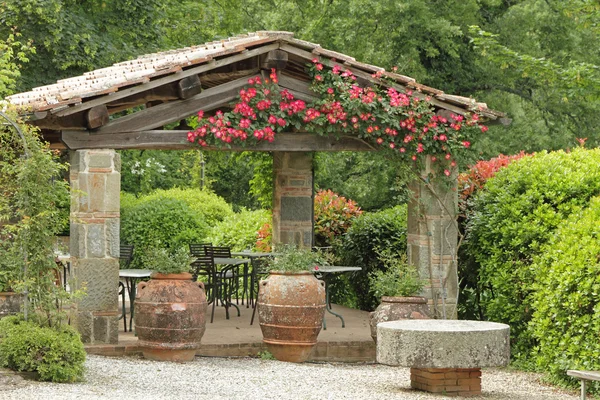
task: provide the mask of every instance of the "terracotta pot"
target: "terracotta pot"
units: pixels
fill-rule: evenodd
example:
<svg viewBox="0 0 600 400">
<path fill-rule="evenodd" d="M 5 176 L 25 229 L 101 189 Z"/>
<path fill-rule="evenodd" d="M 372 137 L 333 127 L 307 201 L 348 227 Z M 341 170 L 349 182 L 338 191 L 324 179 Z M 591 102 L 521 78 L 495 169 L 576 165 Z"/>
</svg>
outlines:
<svg viewBox="0 0 600 400">
<path fill-rule="evenodd" d="M 413 297 L 400 297 L 382 296 L 380 305 L 374 311 L 369 314 L 371 333 L 373 340 L 377 343 L 377 324 L 381 322 L 409 319 L 429 319 L 429 308 L 426 298 L 417 296 Z"/>
<path fill-rule="evenodd" d="M 325 309 L 325 283 L 315 278 L 311 272 L 282 272 L 274 271 L 264 280 L 260 281 L 257 307 L 260 325 L 263 335 L 263 341 L 275 358 L 281 361 L 302 362 L 307 360 L 317 342 L 317 337 L 321 330 Z"/>
<path fill-rule="evenodd" d="M 145 358 L 154 360 L 183 362 L 190 361 L 194 358 L 205 330 L 207 303 L 204 285 L 202 282 L 192 282 L 190 273 L 180 274 L 153 274 L 150 282 L 140 282 L 137 287 L 137 293 L 134 308 L 135 329 Z"/>
<path fill-rule="evenodd" d="M 21 293 L 11 292 L 0 292 L 0 319 L 6 316 L 11 315 L 18 314 L 21 310 L 21 306 L 23 302 L 23 296 Z"/>
</svg>

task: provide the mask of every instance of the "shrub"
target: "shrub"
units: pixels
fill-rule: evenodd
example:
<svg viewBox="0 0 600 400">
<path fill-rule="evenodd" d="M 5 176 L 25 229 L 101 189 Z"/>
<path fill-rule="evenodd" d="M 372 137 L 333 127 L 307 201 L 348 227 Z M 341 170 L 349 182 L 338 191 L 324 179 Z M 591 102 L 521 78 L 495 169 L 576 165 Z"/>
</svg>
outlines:
<svg viewBox="0 0 600 400">
<path fill-rule="evenodd" d="M 39 379 L 44 381 L 61 382 L 71 382 L 82 379 L 84 373 L 85 351 L 79 335 L 71 326 L 61 326 L 56 328 L 42 327 L 33 322 L 26 322 L 14 316 L 0 320 L 0 366 L 19 371 L 35 372 L 39 374 Z"/>
<path fill-rule="evenodd" d="M 472 211 L 473 199 L 478 192 L 484 188 L 485 183 L 501 169 L 515 161 L 529 155 L 522 152 L 518 154 L 509 156 L 501 155 L 486 161 L 480 161 L 458 176 L 459 198 L 459 229 L 464 233 L 466 221 Z M 481 306 L 481 289 L 479 283 L 479 265 L 463 246 L 460 246 L 458 256 L 458 276 L 460 276 L 458 313 L 460 319 L 484 319 L 484 313 Z"/>
<path fill-rule="evenodd" d="M 473 213 L 468 224 L 467 251 L 480 265 L 479 278 L 485 300 L 483 306 L 488 319 L 506 323 L 511 326 L 512 352 L 517 359 L 525 359 L 534 343 L 526 329 L 532 313 L 532 283 L 537 273 L 531 266 L 532 259 L 549 239 L 559 223 L 578 207 L 587 205 L 590 198 L 600 192 L 600 149 L 592 150 L 576 149 L 569 153 L 561 151 L 549 153 L 544 152 L 517 161 L 502 169 L 485 184 L 485 188 L 475 199 Z"/>
<path fill-rule="evenodd" d="M 162 199 L 169 198 L 183 201 L 196 213 L 202 216 L 209 226 L 213 226 L 222 221 L 229 216 L 233 215 L 233 211 L 231 207 L 223 198 L 208 190 L 171 188 L 167 190 L 157 190 L 145 196 L 140 197 L 138 201 L 142 203 L 149 201 L 161 201 Z"/>
<path fill-rule="evenodd" d="M 597 336 L 600 331 L 600 283 L 598 279 L 600 272 L 600 198 L 594 198 L 588 208 L 574 213 L 557 228 L 556 235 L 544 246 L 543 250 L 532 266 L 537 276 L 533 304 L 535 309 L 531 323 L 532 334 L 539 342 L 538 365 L 550 373 L 553 379 L 562 383 L 569 382 L 574 386 L 578 383 L 566 376 L 566 369 L 600 370 L 600 343 Z M 600 387 L 595 385 L 595 392 L 600 394 Z"/>
<path fill-rule="evenodd" d="M 315 221 L 314 225 L 315 245 L 320 247 L 333 245 L 334 238 L 340 238 L 349 228 L 353 220 L 354 220 L 363 213 L 354 201 L 339 195 L 330 190 L 321 190 L 315 195 L 314 202 L 314 217 Z"/>
<path fill-rule="evenodd" d="M 171 250 L 187 247 L 190 242 L 203 242 L 209 229 L 202 215 L 193 210 L 182 200 L 156 196 L 151 199 L 146 199 L 127 209 L 122 209 L 121 230 L 121 241 L 135 246 L 136 255 L 131 264 L 132 268 L 142 268 L 141 257 L 136 257 L 146 248 L 158 246 Z"/>
<path fill-rule="evenodd" d="M 243 210 L 239 213 L 233 214 L 212 228 L 206 241 L 223 246 L 229 246 L 234 251 L 239 251 L 250 248 L 253 248 L 256 243 L 257 237 L 257 233 L 265 223 L 269 221 L 271 217 L 270 211 L 265 210 Z"/>
<path fill-rule="evenodd" d="M 393 254 L 406 254 L 406 205 L 401 205 L 390 209 L 372 213 L 366 212 L 354 221 L 344 237 L 341 245 L 337 252 L 344 265 L 361 266 L 362 270 L 355 273 L 349 280 L 357 297 L 357 306 L 363 310 L 374 310 L 379 303 L 379 299 L 373 295 L 370 285 L 369 275 L 376 270 L 385 270 L 384 265 L 379 258 L 378 252 L 387 248 Z"/>
</svg>

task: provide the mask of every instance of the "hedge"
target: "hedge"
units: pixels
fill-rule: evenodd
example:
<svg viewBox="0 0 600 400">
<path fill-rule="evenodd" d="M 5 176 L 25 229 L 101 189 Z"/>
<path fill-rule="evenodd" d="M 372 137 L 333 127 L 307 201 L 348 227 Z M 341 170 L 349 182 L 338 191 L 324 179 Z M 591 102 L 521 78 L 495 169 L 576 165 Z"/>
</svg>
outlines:
<svg viewBox="0 0 600 400">
<path fill-rule="evenodd" d="M 406 233 L 407 229 L 406 215 L 407 209 L 405 204 L 392 208 L 377 212 L 365 212 L 359 217 L 355 219 L 342 240 L 342 244 L 337 252 L 344 265 L 361 266 L 362 270 L 353 274 L 349 280 L 356 295 L 356 306 L 363 310 L 372 311 L 378 306 L 379 300 L 371 292 L 369 276 L 373 271 L 384 270 L 384 266 L 379 260 L 377 250 L 386 249 L 398 254 L 406 254 Z"/>
<path fill-rule="evenodd" d="M 203 242 L 208 232 L 209 228 L 202 215 L 192 209 L 185 201 L 166 197 L 155 196 L 151 199 L 147 199 L 132 206 L 121 210 L 121 234 L 120 239 L 122 243 L 135 245 L 134 255 L 149 247 L 161 247 L 172 250 L 183 247 L 187 248 L 189 243 L 198 242 Z M 134 256 L 131 264 L 131 268 L 143 268 L 140 257 Z"/>
<path fill-rule="evenodd" d="M 537 364 L 543 370 L 550 373 L 554 381 L 568 383 L 575 387 L 579 382 L 566 376 L 566 369 L 600 370 L 600 198 L 594 198 L 590 203 L 589 208 L 574 213 L 557 228 L 556 235 L 544 246 L 540 256 L 536 258 L 532 268 L 536 271 L 537 281 L 534 287 L 534 311 L 531 326 L 532 335 L 539 341 Z M 594 393 L 600 393 L 598 382 L 594 382 Z"/>
<path fill-rule="evenodd" d="M 532 260 L 552 236 L 557 226 L 575 210 L 588 204 L 590 198 L 600 193 L 600 149 L 588 150 L 579 148 L 569 152 L 559 151 L 550 153 L 544 152 L 514 162 L 499 171 L 496 176 L 488 180 L 483 190 L 475 197 L 473 212 L 467 226 L 467 250 L 480 266 L 479 275 L 483 293 L 482 298 L 485 314 L 488 319 L 509 324 L 511 329 L 513 355 L 518 359 L 522 357 L 526 358 L 535 343 L 526 328 L 532 316 L 532 285 L 538 272 L 532 268 Z"/>
</svg>

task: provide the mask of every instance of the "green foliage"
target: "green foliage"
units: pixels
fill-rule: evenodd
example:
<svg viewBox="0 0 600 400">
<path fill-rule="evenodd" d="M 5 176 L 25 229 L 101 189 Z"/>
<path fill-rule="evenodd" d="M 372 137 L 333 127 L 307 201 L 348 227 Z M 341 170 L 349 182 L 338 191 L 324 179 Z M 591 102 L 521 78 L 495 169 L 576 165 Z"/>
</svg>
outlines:
<svg viewBox="0 0 600 400">
<path fill-rule="evenodd" d="M 0 366 L 19 371 L 37 372 L 41 381 L 64 382 L 73 382 L 83 379 L 85 356 L 85 351 L 79 335 L 74 328 L 67 326 L 60 326 L 56 328 L 42 327 L 33 322 L 28 322 L 21 320 L 16 316 L 3 318 L 0 322 Z"/>
<path fill-rule="evenodd" d="M 233 211 L 230 205 L 222 198 L 208 190 L 172 188 L 168 190 L 157 190 L 145 196 L 139 198 L 139 203 L 160 201 L 166 198 L 180 200 L 186 203 L 191 210 L 201 216 L 210 227 L 233 215 Z"/>
<path fill-rule="evenodd" d="M 359 266 L 363 269 L 354 273 L 350 281 L 357 297 L 357 305 L 361 310 L 373 311 L 379 303 L 379 299 L 373 295 L 370 285 L 369 275 L 376 270 L 385 270 L 385 266 L 380 260 L 378 252 L 387 249 L 393 254 L 406 254 L 406 205 L 401 205 L 393 208 L 377 212 L 366 212 L 355 220 L 345 236 L 340 248 L 336 250 L 337 255 L 341 258 L 343 265 Z"/>
<path fill-rule="evenodd" d="M 208 227 L 203 216 L 192 209 L 185 201 L 173 198 L 161 196 L 156 196 L 146 201 L 141 201 L 128 208 L 121 208 L 121 242 L 135 245 L 135 255 L 131 264 L 131 268 L 142 268 L 141 258 L 137 257 L 143 249 L 158 246 L 171 250 L 186 247 L 190 243 L 203 241 L 208 231 Z"/>
<path fill-rule="evenodd" d="M 170 250 L 164 248 L 152 247 L 146 247 L 140 255 L 142 265 L 146 268 L 158 273 L 165 274 L 178 274 L 184 272 L 189 272 L 191 263 L 193 259 L 190 255 L 188 249 L 183 247 L 178 249 Z"/>
<path fill-rule="evenodd" d="M 396 158 L 384 152 L 317 152 L 314 158 L 314 183 L 317 188 L 329 188 L 340 195 L 354 200 L 363 210 L 370 211 L 393 207 L 394 205 L 406 202 L 408 198 L 407 182 L 414 176 L 407 165 Z"/>
<path fill-rule="evenodd" d="M 275 358 L 272 353 L 267 350 L 265 350 L 263 351 L 258 353 L 258 357 L 262 360 L 275 360 Z"/>
<path fill-rule="evenodd" d="M 341 236 L 348 230 L 354 220 L 362 214 L 361 210 L 353 200 L 340 196 L 330 190 L 319 190 L 314 198 L 314 224 L 315 246 L 322 247 L 333 245 L 334 241 L 341 240 Z"/>
<path fill-rule="evenodd" d="M 239 251 L 255 247 L 257 239 L 257 233 L 266 222 L 270 221 L 271 215 L 269 211 L 265 210 L 244 210 L 229 216 L 213 227 L 207 237 L 206 241 L 223 246 L 229 246 L 234 251 Z"/>
<path fill-rule="evenodd" d="M 5 40 L 0 40 L 0 98 L 3 98 L 13 93 L 17 82 L 21 74 L 20 70 L 21 66 L 19 63 L 25 63 L 29 61 L 28 54 L 35 53 L 35 48 L 31 46 L 31 42 L 23 43 L 17 40 L 22 35 L 13 28 Z"/>
<path fill-rule="evenodd" d="M 384 249 L 379 251 L 379 261 L 383 263 L 385 270 L 377 270 L 373 272 L 370 277 L 370 286 L 374 295 L 379 298 L 383 296 L 398 296 L 402 297 L 415 296 L 422 290 L 425 282 L 420 279 L 416 267 L 409 265 L 405 254 L 395 254 L 389 249 Z"/>
<path fill-rule="evenodd" d="M 467 250 L 480 266 L 479 274 L 485 317 L 491 320 L 507 323 L 511 326 L 512 348 L 513 355 L 518 358 L 526 358 L 534 342 L 526 328 L 532 313 L 531 285 L 538 272 L 531 267 L 533 257 L 541 252 L 544 244 L 551 238 L 555 229 L 569 214 L 588 203 L 590 198 L 600 193 L 600 149 L 590 150 L 576 149 L 569 153 L 561 151 L 550 153 L 542 152 L 530 157 L 525 157 L 512 163 L 499 171 L 495 176 L 487 181 L 485 188 L 475 199 L 473 213 L 468 224 Z"/>
<path fill-rule="evenodd" d="M 549 373 L 554 381 L 568 383 L 575 388 L 579 383 L 566 375 L 566 369 L 593 370 L 600 370 L 600 344 L 597 339 L 600 328 L 600 260 L 600 198 L 595 198 L 590 201 L 589 208 L 575 211 L 557 227 L 555 235 L 543 248 L 530 268 L 536 272 L 532 306 L 535 310 L 529 327 L 540 344 L 535 353 L 538 366 L 544 371 Z M 594 382 L 594 393 L 600 393 L 600 387 Z"/>
<path fill-rule="evenodd" d="M 312 271 L 314 269 L 327 264 L 323 255 L 318 252 L 314 252 L 309 248 L 301 248 L 294 245 L 280 245 L 275 248 L 276 256 L 268 259 L 267 261 L 268 267 L 271 271 L 292 272 Z"/>
<path fill-rule="evenodd" d="M 68 301 L 71 296 L 61 288 L 54 284 L 56 264 L 54 260 L 54 238 L 62 229 L 64 222 L 61 218 L 59 206 L 64 199 L 70 197 L 67 183 L 62 177 L 62 171 L 66 168 L 39 138 L 37 128 L 17 122 L 23 137 L 9 124 L 0 125 L 0 191 L 3 195 L 0 201 L 0 222 L 4 223 L 0 228 L 2 243 L 0 247 L 0 267 L 3 271 L 0 281 L 0 290 L 11 290 L 28 293 L 26 316 L 33 310 L 45 316 L 45 323 L 51 326 L 59 323 L 63 316 L 56 307 L 64 301 Z"/>
</svg>

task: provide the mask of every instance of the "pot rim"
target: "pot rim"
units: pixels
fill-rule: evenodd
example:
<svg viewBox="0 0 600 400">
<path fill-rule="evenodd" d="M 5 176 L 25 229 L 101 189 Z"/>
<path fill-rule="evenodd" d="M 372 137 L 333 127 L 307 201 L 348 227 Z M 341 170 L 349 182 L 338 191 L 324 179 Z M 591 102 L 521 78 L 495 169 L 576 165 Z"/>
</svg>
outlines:
<svg viewBox="0 0 600 400">
<path fill-rule="evenodd" d="M 154 272 L 150 275 L 151 279 L 164 280 L 191 280 L 192 278 L 192 274 L 188 272 L 165 274 Z"/>
<path fill-rule="evenodd" d="M 285 271 L 277 270 L 268 271 L 270 275 L 313 275 L 313 272 L 309 271 Z"/>
<path fill-rule="evenodd" d="M 424 297 L 420 296 L 382 296 L 381 298 L 381 302 L 384 303 L 409 303 L 426 304 L 428 300 Z"/>
</svg>

